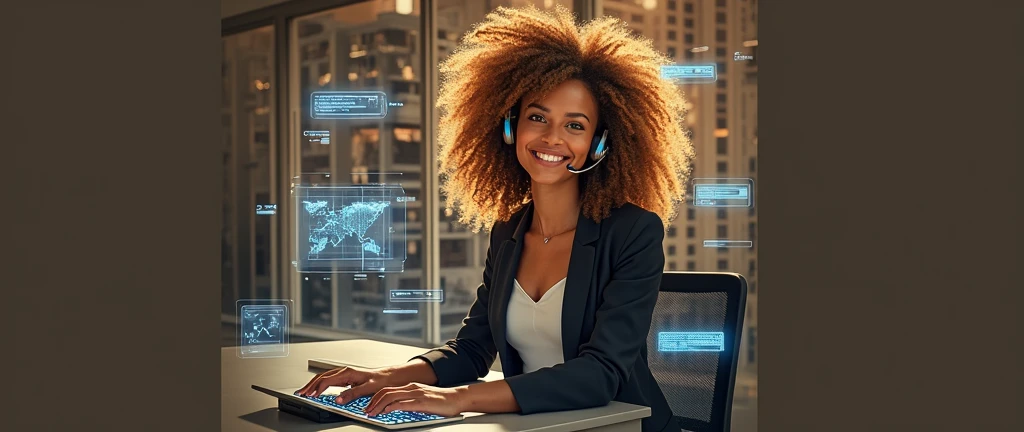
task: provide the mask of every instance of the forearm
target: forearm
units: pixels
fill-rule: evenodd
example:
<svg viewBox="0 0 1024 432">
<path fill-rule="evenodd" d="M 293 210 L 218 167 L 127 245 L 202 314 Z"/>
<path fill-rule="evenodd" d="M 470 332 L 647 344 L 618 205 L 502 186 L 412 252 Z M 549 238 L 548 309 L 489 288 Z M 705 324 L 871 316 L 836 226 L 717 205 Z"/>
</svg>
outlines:
<svg viewBox="0 0 1024 432">
<path fill-rule="evenodd" d="M 508 384 L 503 380 L 499 380 L 484 383 L 462 386 L 458 389 L 462 395 L 460 399 L 462 412 L 495 413 L 502 413 L 519 412 L 520 408 Z"/>
<path fill-rule="evenodd" d="M 391 367 L 389 371 L 396 385 L 404 385 L 410 383 L 419 383 L 429 385 L 434 385 L 439 381 L 431 365 L 422 359 L 417 358 L 410 361 L 403 365 Z"/>
</svg>

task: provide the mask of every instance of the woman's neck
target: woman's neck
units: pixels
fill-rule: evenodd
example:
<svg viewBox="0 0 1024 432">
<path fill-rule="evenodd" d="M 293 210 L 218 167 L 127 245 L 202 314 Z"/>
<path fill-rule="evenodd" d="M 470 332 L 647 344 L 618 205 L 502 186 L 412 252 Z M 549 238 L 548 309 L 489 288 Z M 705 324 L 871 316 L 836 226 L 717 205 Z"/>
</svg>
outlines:
<svg viewBox="0 0 1024 432">
<path fill-rule="evenodd" d="M 540 234 L 545 237 L 557 235 L 570 230 L 576 226 L 580 207 L 580 197 L 578 181 L 568 181 L 555 184 L 539 184 L 531 186 L 532 199 L 534 208 L 530 231 Z"/>
</svg>

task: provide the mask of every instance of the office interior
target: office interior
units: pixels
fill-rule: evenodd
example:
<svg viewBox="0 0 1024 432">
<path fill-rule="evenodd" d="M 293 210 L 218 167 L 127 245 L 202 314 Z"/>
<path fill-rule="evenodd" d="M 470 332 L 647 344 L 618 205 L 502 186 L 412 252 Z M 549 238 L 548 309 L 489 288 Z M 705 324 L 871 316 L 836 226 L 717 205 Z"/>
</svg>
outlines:
<svg viewBox="0 0 1024 432">
<path fill-rule="evenodd" d="M 697 153 L 693 178 L 743 178 L 757 184 L 757 0 L 222 0 L 222 131 L 223 193 L 221 305 L 223 351 L 235 350 L 239 344 L 238 301 L 269 299 L 289 300 L 289 344 L 364 338 L 429 349 L 455 336 L 481 282 L 488 233 L 475 233 L 459 223 L 439 192 L 434 131 L 438 119 L 434 108 L 438 85 L 437 64 L 457 46 L 459 37 L 495 7 L 533 5 L 543 9 L 563 5 L 584 20 L 605 15 L 618 17 L 678 63 L 715 63 L 719 77 L 711 84 L 682 84 L 690 105 L 686 119 Z M 294 266 L 296 225 L 292 190 L 297 181 L 330 184 L 398 183 L 413 200 L 406 205 L 406 260 L 403 272 L 358 280 L 351 275 L 299 273 Z M 664 236 L 666 271 L 735 272 L 746 278 L 747 291 L 732 408 L 732 431 L 756 431 L 757 408 L 757 205 L 739 209 L 702 209 L 685 203 Z M 312 119 L 302 111 L 312 91 L 378 90 L 402 105 L 382 119 L 342 121 Z M 443 303 L 420 303 L 416 314 L 383 314 L 391 289 L 434 289 L 444 291 Z M 725 248 L 704 247 L 706 239 L 749 240 L 751 247 Z M 330 131 L 329 145 L 311 141 L 302 131 Z M 736 52 L 753 57 L 736 62 Z"/>
</svg>

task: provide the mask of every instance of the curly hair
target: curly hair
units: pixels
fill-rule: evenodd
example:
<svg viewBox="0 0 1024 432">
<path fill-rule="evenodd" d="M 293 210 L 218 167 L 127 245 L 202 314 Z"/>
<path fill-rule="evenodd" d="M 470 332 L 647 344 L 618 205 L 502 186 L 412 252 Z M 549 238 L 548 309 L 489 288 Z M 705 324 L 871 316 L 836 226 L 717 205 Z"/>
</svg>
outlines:
<svg viewBox="0 0 1024 432">
<path fill-rule="evenodd" d="M 668 57 L 654 49 L 650 40 L 635 36 L 623 21 L 604 16 L 577 27 L 574 15 L 560 5 L 548 13 L 531 6 L 523 8 L 498 7 L 466 33 L 458 47 L 440 65 L 441 83 L 436 107 L 441 110 L 438 130 L 439 158 L 442 181 L 441 191 L 458 213 L 458 220 L 476 232 L 498 221 L 506 221 L 530 201 L 530 174 L 518 163 L 515 147 L 503 144 L 500 125 L 505 113 L 529 93 L 545 94 L 569 78 L 583 81 L 598 101 L 600 123 L 609 129 L 610 149 L 603 166 L 579 175 L 583 215 L 598 222 L 609 215 L 611 209 L 630 203 L 659 215 L 666 227 L 675 216 L 679 204 L 683 201 L 694 155 L 693 146 L 682 125 L 685 97 L 678 85 L 661 77 L 661 66 L 672 63 Z"/>
</svg>

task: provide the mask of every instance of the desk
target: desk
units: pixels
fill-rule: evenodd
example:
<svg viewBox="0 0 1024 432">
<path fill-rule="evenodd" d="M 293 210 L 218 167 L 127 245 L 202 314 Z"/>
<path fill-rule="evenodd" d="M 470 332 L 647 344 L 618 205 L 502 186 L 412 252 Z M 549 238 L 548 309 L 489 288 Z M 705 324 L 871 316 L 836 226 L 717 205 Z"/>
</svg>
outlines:
<svg viewBox="0 0 1024 432">
<path fill-rule="evenodd" d="M 291 344 L 288 358 L 238 358 L 238 347 L 222 348 L 222 431 L 297 431 L 381 432 L 385 430 L 353 421 L 320 424 L 277 411 L 277 399 L 252 389 L 251 385 L 255 384 L 271 388 L 299 387 L 307 383 L 318 371 L 307 367 L 309 359 L 317 358 L 330 359 L 356 366 L 379 367 L 403 363 L 413 357 L 425 353 L 427 349 L 363 339 L 353 340 Z M 607 406 L 589 409 L 528 415 L 464 413 L 465 420 L 452 424 L 410 429 L 406 431 L 469 432 L 503 432 L 524 431 L 565 432 L 586 430 L 604 432 L 640 432 L 642 418 L 650 416 L 650 408 L 613 401 Z M 484 379 L 488 381 L 502 379 L 502 373 L 493 371 Z"/>
</svg>

